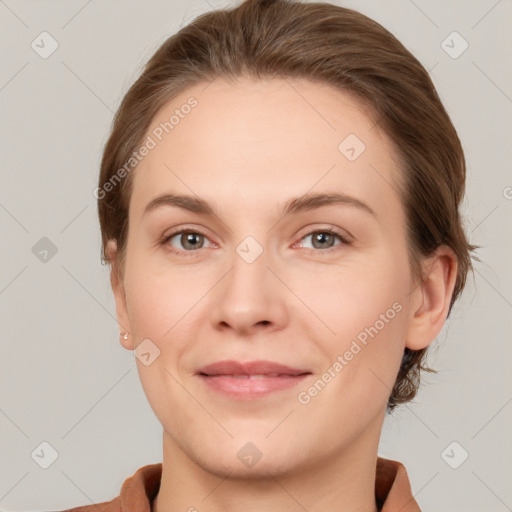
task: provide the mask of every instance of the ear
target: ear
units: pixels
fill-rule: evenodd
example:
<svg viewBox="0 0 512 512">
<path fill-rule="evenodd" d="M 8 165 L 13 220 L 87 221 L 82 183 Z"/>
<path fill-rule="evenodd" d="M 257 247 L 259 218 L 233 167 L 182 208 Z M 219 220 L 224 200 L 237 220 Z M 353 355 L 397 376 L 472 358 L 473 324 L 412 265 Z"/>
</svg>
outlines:
<svg viewBox="0 0 512 512">
<path fill-rule="evenodd" d="M 132 350 L 135 348 L 133 342 L 133 336 L 131 336 L 131 331 L 127 307 L 125 290 L 123 282 L 123 278 L 120 274 L 116 240 L 110 239 L 107 244 L 107 252 L 111 266 L 110 280 L 116 305 L 117 320 L 119 325 L 119 332 L 128 332 L 128 340 L 120 339 L 121 345 L 128 350 Z"/>
<path fill-rule="evenodd" d="M 452 250 L 446 246 L 440 246 L 433 255 L 425 259 L 423 263 L 424 273 L 424 278 L 411 294 L 411 303 L 413 307 L 407 330 L 405 346 L 412 350 L 421 350 L 434 341 L 441 331 L 448 315 L 450 304 L 456 281 L 458 264 L 456 257 Z"/>
</svg>

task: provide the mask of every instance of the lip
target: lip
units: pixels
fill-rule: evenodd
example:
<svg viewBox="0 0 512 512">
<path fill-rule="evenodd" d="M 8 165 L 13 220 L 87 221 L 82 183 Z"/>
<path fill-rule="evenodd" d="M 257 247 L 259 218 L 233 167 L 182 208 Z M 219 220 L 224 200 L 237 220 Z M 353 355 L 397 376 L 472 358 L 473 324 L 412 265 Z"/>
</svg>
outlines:
<svg viewBox="0 0 512 512">
<path fill-rule="evenodd" d="M 249 400 L 266 396 L 272 393 L 288 389 L 296 385 L 312 373 L 308 369 L 295 368 L 270 361 L 251 361 L 247 362 L 229 361 L 219 361 L 199 369 L 195 374 L 211 389 L 231 398 Z"/>
</svg>

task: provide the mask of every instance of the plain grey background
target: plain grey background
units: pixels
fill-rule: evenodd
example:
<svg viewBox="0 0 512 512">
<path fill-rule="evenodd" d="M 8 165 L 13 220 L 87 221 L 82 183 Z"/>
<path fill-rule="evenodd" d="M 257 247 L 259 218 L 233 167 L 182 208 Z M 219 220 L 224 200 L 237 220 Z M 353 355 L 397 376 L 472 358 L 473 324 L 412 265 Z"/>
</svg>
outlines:
<svg viewBox="0 0 512 512">
<path fill-rule="evenodd" d="M 0 309 L 1 315 L 0 394 L 0 509 L 7 511 L 59 510 L 109 500 L 118 495 L 122 482 L 143 465 L 161 461 L 162 428 L 149 406 L 139 381 L 133 354 L 120 346 L 107 268 L 100 264 L 100 236 L 93 190 L 96 186 L 100 157 L 115 109 L 147 59 L 165 39 L 203 12 L 235 3 L 217 0 L 152 0 L 145 2 L 114 0 L 23 1 L 0 0 L 0 18 L 2 65 L 0 69 L 1 145 L 0 219 L 1 237 Z M 388 1 L 350 0 L 333 2 L 362 11 L 388 28 L 414 53 L 429 71 L 464 145 L 468 168 L 467 195 L 463 211 L 471 241 L 481 246 L 474 279 L 470 275 L 466 291 L 431 351 L 430 361 L 440 374 L 427 376 L 416 400 L 387 417 L 379 454 L 405 463 L 416 499 L 424 511 L 499 512 L 512 509 L 512 393 L 509 370 L 512 350 L 512 197 L 511 148 L 512 80 L 510 52 L 512 45 L 512 2 L 508 0 L 396 0 Z M 39 52 L 51 50 L 52 38 L 59 47 L 45 59 L 31 46 L 34 40 Z M 40 465 L 49 462 L 54 449 L 58 458 L 45 470 Z M 55 253 L 40 253 L 53 244 Z"/>
</svg>

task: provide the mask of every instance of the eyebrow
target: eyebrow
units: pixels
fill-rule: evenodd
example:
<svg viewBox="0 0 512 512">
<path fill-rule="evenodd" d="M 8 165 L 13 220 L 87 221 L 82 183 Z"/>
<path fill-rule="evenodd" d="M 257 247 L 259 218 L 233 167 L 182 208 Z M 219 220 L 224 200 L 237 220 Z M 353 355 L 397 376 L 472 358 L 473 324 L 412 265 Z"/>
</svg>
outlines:
<svg viewBox="0 0 512 512">
<path fill-rule="evenodd" d="M 342 205 L 355 207 L 376 217 L 376 213 L 367 204 L 356 198 L 348 195 L 337 193 L 322 193 L 318 194 L 306 194 L 289 200 L 284 204 L 281 214 L 284 216 L 294 213 L 311 210 L 325 206 L 338 204 Z M 171 206 L 178 207 L 199 214 L 210 216 L 217 216 L 215 210 L 205 200 L 189 195 L 167 193 L 157 197 L 148 203 L 144 210 L 143 215 L 165 206 Z"/>
</svg>

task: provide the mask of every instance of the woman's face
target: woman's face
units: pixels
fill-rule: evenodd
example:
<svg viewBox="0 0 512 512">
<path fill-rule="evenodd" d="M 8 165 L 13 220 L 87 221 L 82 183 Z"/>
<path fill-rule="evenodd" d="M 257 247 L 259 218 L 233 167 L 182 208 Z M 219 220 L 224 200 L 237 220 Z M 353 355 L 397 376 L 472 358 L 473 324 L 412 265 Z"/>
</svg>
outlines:
<svg viewBox="0 0 512 512">
<path fill-rule="evenodd" d="M 405 215 L 398 193 L 399 168 L 390 142 L 350 96 L 326 85 L 300 80 L 240 81 L 235 85 L 220 79 L 188 89 L 159 112 L 147 133 L 148 152 L 135 171 L 129 211 L 129 229 L 123 281 L 115 291 L 119 321 L 131 334 L 124 347 L 138 350 L 137 367 L 147 399 L 164 428 L 164 443 L 216 474 L 253 475 L 273 470 L 292 473 L 319 464 L 350 449 L 376 449 L 387 400 L 399 368 L 412 317 L 414 289 L 408 258 Z M 269 363 L 284 365 L 294 370 L 274 367 Z"/>
</svg>

